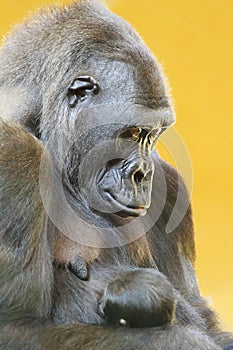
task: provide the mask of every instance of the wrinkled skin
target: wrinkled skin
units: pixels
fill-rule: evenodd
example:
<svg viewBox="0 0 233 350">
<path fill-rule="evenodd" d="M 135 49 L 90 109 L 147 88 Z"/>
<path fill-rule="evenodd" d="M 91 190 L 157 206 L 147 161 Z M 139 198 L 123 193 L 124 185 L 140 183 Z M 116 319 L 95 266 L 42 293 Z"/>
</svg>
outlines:
<svg viewBox="0 0 233 350">
<path fill-rule="evenodd" d="M 128 24 L 94 1 L 81 1 L 62 9 L 55 8 L 18 27 L 6 41 L 0 54 L 0 248 L 0 349 L 9 350 L 131 349 L 216 350 L 233 343 L 231 335 L 220 331 L 215 315 L 200 296 L 194 272 L 195 253 L 191 210 L 188 195 L 182 180 L 175 170 L 159 158 L 155 150 L 156 141 L 162 131 L 174 122 L 174 114 L 159 65 L 141 39 Z M 177 302 L 176 314 L 177 324 L 139 329 L 104 325 L 104 320 L 99 312 L 98 303 L 108 284 L 120 273 L 136 267 L 156 268 L 167 277 L 174 289 Z M 169 220 L 172 233 L 167 234 L 167 227 Z"/>
</svg>

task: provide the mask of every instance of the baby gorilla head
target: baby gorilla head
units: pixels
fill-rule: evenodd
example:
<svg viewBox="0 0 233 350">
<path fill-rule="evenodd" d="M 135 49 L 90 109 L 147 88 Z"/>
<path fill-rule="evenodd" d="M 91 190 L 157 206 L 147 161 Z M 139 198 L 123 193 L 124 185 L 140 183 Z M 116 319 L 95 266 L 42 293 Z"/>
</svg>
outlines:
<svg viewBox="0 0 233 350">
<path fill-rule="evenodd" d="M 160 326 L 173 320 L 176 303 L 174 290 L 171 284 L 163 274 L 156 270 L 150 269 L 138 269 L 136 270 L 124 272 L 118 275 L 107 287 L 100 306 L 103 313 L 106 319 L 107 323 L 126 325 L 133 327 L 145 327 Z"/>
</svg>

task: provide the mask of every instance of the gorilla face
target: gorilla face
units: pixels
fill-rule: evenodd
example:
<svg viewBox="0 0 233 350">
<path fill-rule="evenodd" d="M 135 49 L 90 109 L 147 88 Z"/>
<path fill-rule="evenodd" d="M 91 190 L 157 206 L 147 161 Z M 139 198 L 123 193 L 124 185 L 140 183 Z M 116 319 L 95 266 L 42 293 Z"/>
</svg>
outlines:
<svg viewBox="0 0 233 350">
<path fill-rule="evenodd" d="M 136 66 L 131 64 L 120 61 L 107 60 L 103 57 L 85 69 L 85 74 L 73 79 L 67 91 L 67 98 L 69 105 L 71 117 L 74 121 L 71 133 L 76 136 L 66 158 L 64 173 L 64 184 L 72 195 L 93 210 L 104 213 L 114 213 L 123 217 L 145 215 L 150 205 L 154 167 L 152 155 L 157 140 L 159 136 L 173 120 L 173 114 L 168 102 L 164 89 L 158 78 L 160 74 L 156 62 L 148 57 L 147 65 L 151 66 L 150 74 L 145 77 L 144 61 L 135 56 Z"/>
</svg>

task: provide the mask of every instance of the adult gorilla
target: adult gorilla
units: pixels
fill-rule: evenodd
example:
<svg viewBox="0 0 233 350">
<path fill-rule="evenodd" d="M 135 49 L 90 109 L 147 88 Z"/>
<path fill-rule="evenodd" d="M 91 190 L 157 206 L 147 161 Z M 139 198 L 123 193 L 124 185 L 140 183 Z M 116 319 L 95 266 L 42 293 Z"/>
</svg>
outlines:
<svg viewBox="0 0 233 350">
<path fill-rule="evenodd" d="M 0 349 L 8 350 L 71 349 L 131 349 L 216 350 L 233 342 L 229 335 L 220 331 L 214 314 L 200 297 L 193 267 L 195 257 L 191 211 L 186 190 L 177 172 L 159 158 L 153 149 L 159 134 L 174 122 L 173 111 L 165 88 L 164 79 L 157 62 L 140 38 L 129 25 L 95 1 L 81 1 L 64 8 L 53 8 L 38 15 L 24 24 L 18 26 L 2 47 L 0 58 L 1 125 L 0 138 L 1 149 L 0 158 Z M 121 272 L 130 270 L 136 267 L 158 268 L 169 279 L 175 290 L 177 302 L 176 315 L 177 323 L 158 328 L 137 329 L 104 325 L 98 306 L 102 293 L 111 280 Z"/>
</svg>

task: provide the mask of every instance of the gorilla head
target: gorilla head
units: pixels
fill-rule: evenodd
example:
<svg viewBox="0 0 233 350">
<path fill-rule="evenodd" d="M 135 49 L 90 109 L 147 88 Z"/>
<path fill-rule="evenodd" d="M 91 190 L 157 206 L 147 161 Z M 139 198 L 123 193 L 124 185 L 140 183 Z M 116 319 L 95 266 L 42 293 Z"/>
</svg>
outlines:
<svg viewBox="0 0 233 350">
<path fill-rule="evenodd" d="M 100 304 L 100 310 L 105 317 L 107 323 L 112 324 L 126 325 L 139 328 L 160 326 L 173 321 L 175 312 L 176 302 L 174 288 L 164 275 L 155 269 L 148 269 L 144 268 L 123 272 L 118 275 L 110 282 L 105 291 Z"/>
<path fill-rule="evenodd" d="M 174 120 L 174 115 L 164 83 L 164 78 L 157 62 L 138 35 L 133 31 L 131 26 L 95 1 L 80 1 L 69 6 L 69 16 L 65 16 L 66 11 L 54 7 L 46 16 L 38 15 L 34 20 L 17 27 L 12 37 L 8 39 L 1 52 L 1 61 L 4 68 L 0 74 L 2 113 L 23 125 L 46 145 L 50 152 L 59 178 L 62 178 L 62 185 L 58 180 L 61 189 L 72 208 L 78 209 L 87 216 L 100 216 L 128 218 L 134 216 L 144 216 L 150 205 L 154 163 L 152 159 L 153 150 L 158 137 Z M 57 194 L 56 202 L 63 202 Z M 56 195 L 59 191 L 56 187 L 54 191 Z"/>
</svg>

